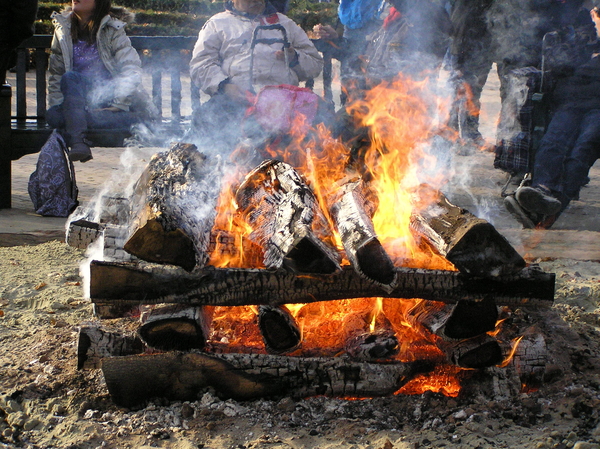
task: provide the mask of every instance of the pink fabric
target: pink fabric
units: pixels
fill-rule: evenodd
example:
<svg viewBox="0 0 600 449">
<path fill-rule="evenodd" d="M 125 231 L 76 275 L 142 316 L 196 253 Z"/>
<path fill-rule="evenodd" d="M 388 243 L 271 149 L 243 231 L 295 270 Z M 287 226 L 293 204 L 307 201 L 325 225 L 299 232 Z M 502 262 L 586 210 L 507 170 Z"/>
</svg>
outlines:
<svg viewBox="0 0 600 449">
<path fill-rule="evenodd" d="M 289 131 L 295 117 L 299 114 L 304 115 L 305 119 L 305 128 L 308 128 L 312 123 L 316 115 L 318 108 L 319 99 L 317 95 L 309 89 L 283 84 L 276 86 L 266 86 L 259 93 L 256 98 L 252 113 L 255 117 L 258 123 L 267 131 L 273 133 L 285 133 Z"/>
</svg>

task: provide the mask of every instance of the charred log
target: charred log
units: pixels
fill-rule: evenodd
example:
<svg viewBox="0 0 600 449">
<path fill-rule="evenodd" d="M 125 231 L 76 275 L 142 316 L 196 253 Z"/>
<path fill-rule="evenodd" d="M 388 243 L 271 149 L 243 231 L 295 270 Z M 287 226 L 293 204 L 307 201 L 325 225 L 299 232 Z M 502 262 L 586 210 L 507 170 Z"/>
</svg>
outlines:
<svg viewBox="0 0 600 449">
<path fill-rule="evenodd" d="M 171 305 L 148 306 L 140 318 L 143 323 L 138 330 L 139 337 L 151 348 L 167 351 L 172 350 L 181 350 L 200 349 L 204 348 L 208 337 L 211 318 L 207 313 L 205 307 L 191 307 L 183 305 Z"/>
<path fill-rule="evenodd" d="M 102 369 L 110 395 L 116 404 L 128 407 L 140 404 L 155 397 L 162 397 L 171 400 L 195 400 L 204 389 L 213 388 L 220 396 L 241 400 L 269 397 L 289 396 L 298 398 L 319 395 L 343 397 L 382 396 L 392 394 L 420 372 L 430 370 L 431 366 L 425 362 L 380 364 L 352 362 L 344 358 L 304 358 L 268 355 L 182 353 L 172 352 L 140 356 L 115 357 L 104 360 Z"/>
<path fill-rule="evenodd" d="M 493 299 L 485 299 L 481 301 L 459 301 L 455 304 L 446 304 L 441 302 L 423 301 L 418 302 L 407 314 L 406 319 L 413 327 L 426 329 L 426 333 L 431 333 L 447 340 L 461 340 L 473 337 L 494 330 L 498 317 L 498 309 Z"/>
<path fill-rule="evenodd" d="M 250 237 L 264 249 L 264 265 L 268 268 L 286 268 L 297 273 L 331 273 L 339 269 L 339 256 L 334 248 L 327 245 L 314 234 L 318 230 L 322 235 L 326 235 L 328 228 L 313 193 L 292 166 L 275 160 L 267 160 L 248 175 L 236 193 L 236 202 L 253 230 Z"/>
<path fill-rule="evenodd" d="M 385 289 L 391 291 L 394 287 L 395 278 L 394 265 L 377 238 L 371 219 L 373 212 L 371 204 L 367 202 L 362 192 L 364 187 L 359 180 L 345 184 L 341 189 L 338 197 L 334 201 L 330 209 L 346 253 L 352 265 L 360 275 L 378 283 Z"/>
<path fill-rule="evenodd" d="M 103 330 L 97 326 L 91 325 L 85 325 L 80 328 L 78 339 L 77 360 L 78 358 L 77 369 L 93 369 L 100 368 L 102 359 L 107 357 L 116 356 L 123 356 L 143 353 L 145 349 L 144 343 L 135 335 L 124 335 L 121 333 L 110 332 Z"/>
<path fill-rule="evenodd" d="M 542 333 L 534 326 L 527 331 L 518 342 L 512 361 L 523 384 L 530 388 L 536 388 L 540 386 L 544 379 L 548 362 L 548 352 L 545 339 Z"/>
<path fill-rule="evenodd" d="M 367 361 L 373 361 L 391 358 L 399 353 L 399 343 L 394 331 L 390 329 L 383 329 L 370 332 L 366 332 L 356 333 L 346 340 L 345 349 L 346 353 L 354 360 Z"/>
<path fill-rule="evenodd" d="M 210 240 L 210 233 L 216 212 L 215 208 L 219 189 L 214 187 L 220 185 L 220 171 L 206 162 L 206 158 L 193 144 L 176 144 L 168 151 L 154 156 L 137 182 L 132 200 L 132 221 L 130 236 L 124 246 L 124 250 L 141 259 L 152 262 L 178 265 L 190 272 L 196 265 L 203 266 L 208 258 L 207 252 Z"/>
<path fill-rule="evenodd" d="M 344 336 L 344 350 L 347 355 L 354 360 L 363 361 L 375 361 L 388 359 L 396 355 L 399 350 L 399 343 L 391 324 L 383 313 L 379 313 L 379 309 L 376 305 L 376 300 L 372 300 L 370 305 L 362 308 L 358 307 L 351 310 L 343 317 L 342 324 Z"/>
<path fill-rule="evenodd" d="M 299 347 L 301 340 L 301 333 L 294 318 L 287 309 L 281 306 L 277 307 L 266 305 L 260 305 L 258 313 L 258 324 L 267 352 L 275 354 L 280 354 L 290 352 Z"/>
<path fill-rule="evenodd" d="M 503 236 L 488 222 L 475 216 L 466 210 L 453 204 L 440 192 L 432 192 L 428 187 L 422 187 L 417 195 L 421 198 L 437 198 L 424 209 L 411 217 L 411 227 L 462 273 L 471 276 L 491 278 L 518 273 L 526 265 L 524 260 Z"/>
<path fill-rule="evenodd" d="M 274 271 L 251 269 L 222 269 L 208 268 L 191 273 L 172 267 L 156 265 L 146 266 L 124 263 L 92 261 L 91 266 L 90 296 L 98 316 L 111 316 L 111 309 L 116 311 L 142 304 L 175 303 L 191 305 L 219 305 L 228 306 L 251 305 L 276 305 L 356 298 L 362 297 L 415 298 L 452 303 L 462 300 L 481 301 L 490 297 L 499 305 L 551 305 L 554 297 L 555 276 L 551 273 L 545 273 L 535 266 L 529 267 L 512 276 L 503 276 L 493 279 L 476 279 L 451 271 L 396 268 L 397 286 L 392 292 L 386 293 L 377 285 L 357 275 L 353 269 L 347 268 L 331 275 L 300 276 L 280 270 Z"/>
<path fill-rule="evenodd" d="M 484 368 L 500 364 L 503 359 L 502 349 L 496 339 L 487 334 L 484 334 L 473 338 L 455 342 L 450 342 L 439 339 L 436 343 L 439 348 L 445 353 L 449 362 L 457 366 L 465 368 L 478 369 Z"/>
</svg>

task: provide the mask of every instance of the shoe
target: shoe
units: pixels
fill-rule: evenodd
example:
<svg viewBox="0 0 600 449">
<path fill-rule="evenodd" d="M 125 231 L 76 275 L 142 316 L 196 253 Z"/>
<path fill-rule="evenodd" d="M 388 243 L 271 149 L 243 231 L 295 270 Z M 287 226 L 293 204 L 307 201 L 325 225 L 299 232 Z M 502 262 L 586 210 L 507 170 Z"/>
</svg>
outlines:
<svg viewBox="0 0 600 449">
<path fill-rule="evenodd" d="M 520 206 L 530 212 L 535 214 L 551 216 L 559 212 L 562 206 L 560 200 L 545 192 L 541 188 L 525 186 L 517 189 L 515 196 Z"/>
<path fill-rule="evenodd" d="M 504 202 L 505 207 L 522 226 L 527 229 L 534 229 L 537 224 L 537 218 L 527 212 L 521 207 L 513 195 L 509 196 L 505 197 Z"/>
<path fill-rule="evenodd" d="M 559 214 L 555 214 L 555 215 L 548 216 L 544 216 L 536 226 L 536 229 L 548 229 L 555 223 L 558 218 Z"/>
<path fill-rule="evenodd" d="M 71 148 L 69 152 L 69 159 L 72 161 L 79 161 L 83 163 L 93 159 L 92 153 L 90 147 L 84 142 L 79 142 L 72 144 Z"/>
</svg>

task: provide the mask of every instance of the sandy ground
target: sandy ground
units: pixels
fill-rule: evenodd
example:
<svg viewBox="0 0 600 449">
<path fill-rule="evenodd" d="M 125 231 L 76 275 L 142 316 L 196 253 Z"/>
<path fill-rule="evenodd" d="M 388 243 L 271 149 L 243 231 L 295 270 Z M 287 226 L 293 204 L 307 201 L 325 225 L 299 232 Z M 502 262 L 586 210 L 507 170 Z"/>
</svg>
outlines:
<svg viewBox="0 0 600 449">
<path fill-rule="evenodd" d="M 530 263 L 539 263 L 543 271 L 556 273 L 556 295 L 553 307 L 540 311 L 525 309 L 510 312 L 512 321 L 538 326 L 548 345 L 547 374 L 539 390 L 527 393 L 492 389 L 450 398 L 437 394 L 377 398 L 351 401 L 319 397 L 296 400 L 288 398 L 242 402 L 220 399 L 209 391 L 191 403 L 156 401 L 137 409 L 123 409 L 112 402 L 99 370 L 81 371 L 76 370 L 76 347 L 78 326 L 94 319 L 90 302 L 84 298 L 79 267 L 85 253 L 63 243 L 65 219 L 41 217 L 34 214 L 27 192 L 27 181 L 38 155 L 27 156 L 13 163 L 13 209 L 0 211 L 0 449 L 5 448 L 206 448 L 337 448 L 376 449 L 445 447 L 468 448 L 600 448 L 600 182 L 600 169 L 593 168 L 589 185 L 550 231 L 523 230 L 503 208 L 499 192 L 505 176 L 492 168 L 493 153 L 483 152 L 454 158 L 455 175 L 448 187 L 448 195 L 459 205 L 490 221 Z M 113 176 L 119 177 L 121 149 L 95 149 L 93 162 L 76 165 L 81 202 L 90 201 Z M 498 110 L 497 78 L 491 77 L 483 97 L 482 132 L 491 142 Z M 153 150 L 141 151 L 137 163 L 144 164 Z M 501 369 L 484 373 L 502 379 Z"/>
</svg>

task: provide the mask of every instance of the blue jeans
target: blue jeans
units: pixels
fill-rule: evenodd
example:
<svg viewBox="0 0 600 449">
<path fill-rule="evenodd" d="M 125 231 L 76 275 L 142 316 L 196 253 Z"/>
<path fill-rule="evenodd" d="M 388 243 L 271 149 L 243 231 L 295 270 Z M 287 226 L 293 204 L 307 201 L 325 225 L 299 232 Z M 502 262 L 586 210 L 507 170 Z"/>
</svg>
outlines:
<svg viewBox="0 0 600 449">
<path fill-rule="evenodd" d="M 85 131 L 89 128 L 102 129 L 128 129 L 140 120 L 136 113 L 125 111 L 114 112 L 98 109 L 109 105 L 91 105 L 88 100 L 88 95 L 93 86 L 90 79 L 78 72 L 68 71 L 62 76 L 60 86 L 64 99 L 62 104 L 51 107 L 46 114 L 46 120 L 52 128 L 64 129 L 66 133 L 65 137 L 68 145 L 81 140 Z"/>
<path fill-rule="evenodd" d="M 579 190 L 586 181 L 590 169 L 600 154 L 600 109 L 587 110 L 571 109 L 559 109 L 554 115 L 536 153 L 533 173 L 532 186 L 546 188 L 563 203 L 563 210 L 573 198 L 578 198 Z"/>
</svg>

